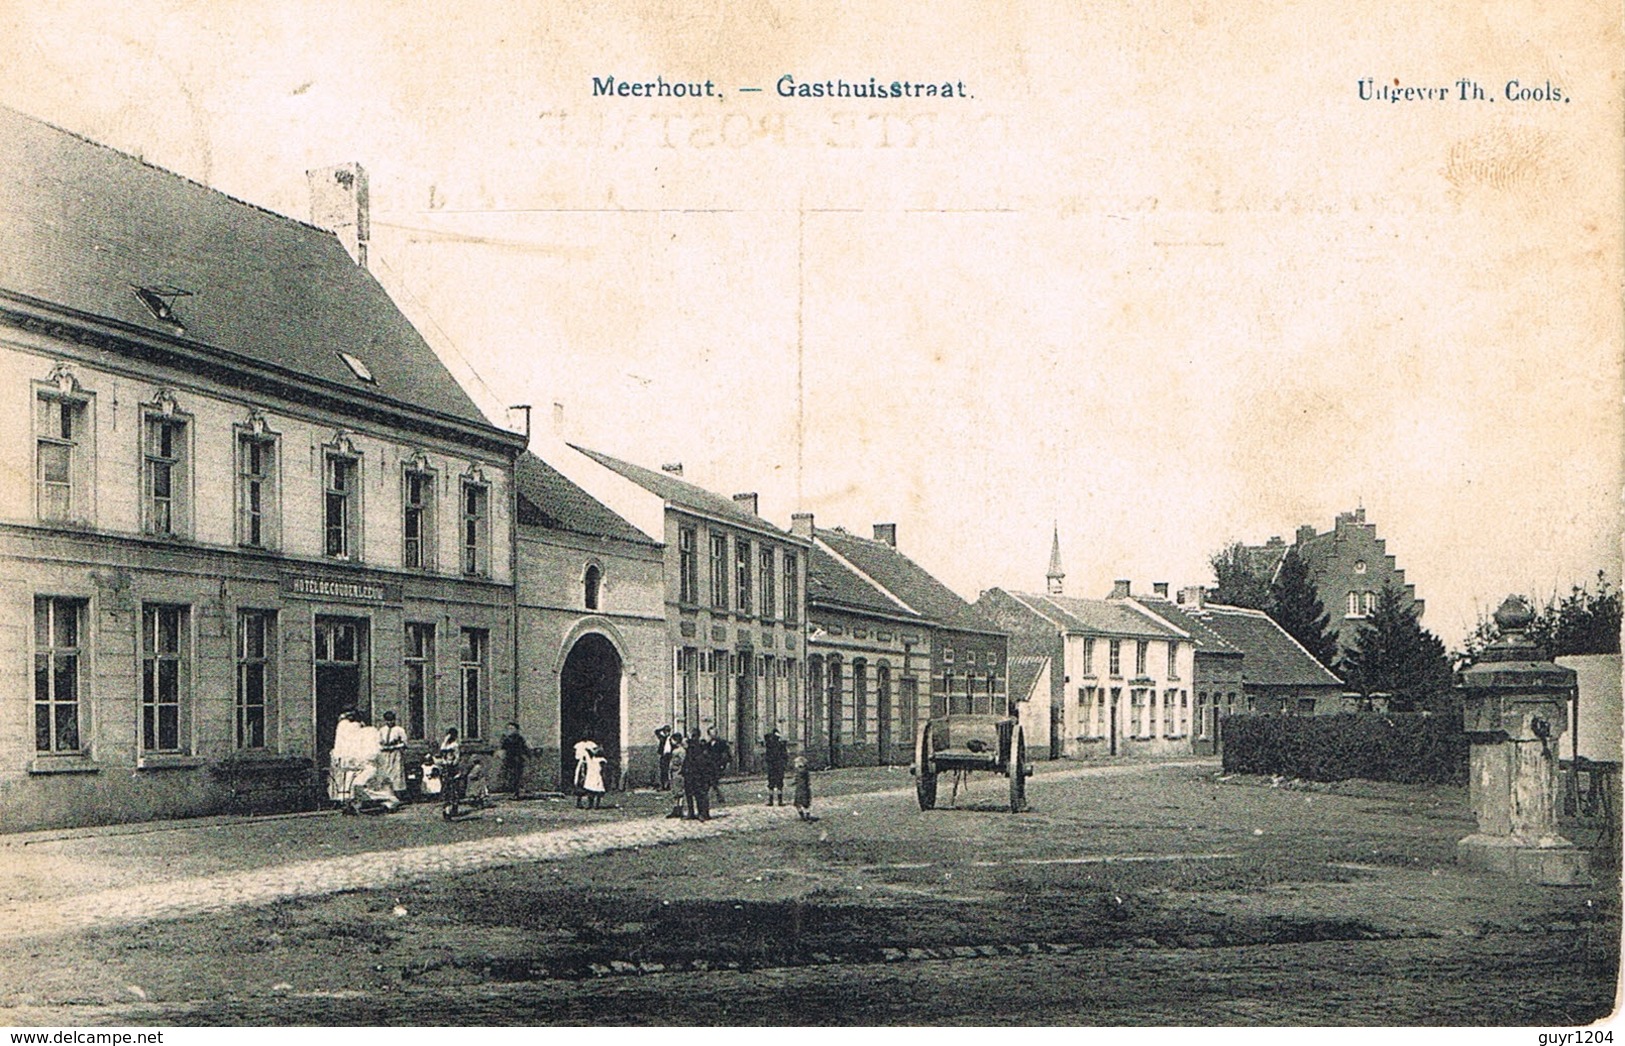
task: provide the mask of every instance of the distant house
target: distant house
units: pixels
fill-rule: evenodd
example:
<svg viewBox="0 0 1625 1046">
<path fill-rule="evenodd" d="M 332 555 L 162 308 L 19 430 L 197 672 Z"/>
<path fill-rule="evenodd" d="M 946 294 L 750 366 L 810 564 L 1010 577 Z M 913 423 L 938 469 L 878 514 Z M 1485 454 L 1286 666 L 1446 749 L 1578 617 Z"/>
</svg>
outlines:
<svg viewBox="0 0 1625 1046">
<path fill-rule="evenodd" d="M 1577 673 L 1578 711 L 1575 724 L 1559 738 L 1556 748 L 1561 758 L 1571 758 L 1577 749 L 1580 758 L 1618 764 L 1621 760 L 1621 654 L 1564 655 L 1555 659 L 1557 664 L 1573 669 Z"/>
<path fill-rule="evenodd" d="M 1425 603 L 1416 597 L 1414 585 L 1408 584 L 1395 558 L 1387 552 L 1385 540 L 1377 536 L 1374 524 L 1367 522 L 1364 507 L 1337 515 L 1332 531 L 1318 534 L 1312 525 L 1299 526 L 1291 547 L 1278 536 L 1261 545 L 1244 548 L 1255 574 L 1273 580 L 1289 547 L 1295 548 L 1308 567 L 1309 575 L 1337 633 L 1340 648 L 1351 649 L 1365 620 L 1375 610 L 1377 595 L 1387 583 L 1399 589 L 1420 618 Z"/>
<path fill-rule="evenodd" d="M 1214 699 L 1207 712 L 1210 717 L 1244 710 L 1269 713 L 1328 714 L 1344 710 L 1342 681 L 1304 648 L 1263 611 L 1206 602 L 1204 588 L 1195 587 L 1182 590 L 1180 604 L 1146 602 L 1148 608 L 1199 624 L 1242 655 L 1240 667 L 1245 710 L 1237 707 L 1226 689 L 1223 707 L 1218 706 L 1217 694 L 1222 687 L 1215 684 L 1204 688 Z"/>
<path fill-rule="evenodd" d="M 670 721 L 663 546 L 614 513 L 537 456 L 527 453 L 519 459 L 515 475 L 517 494 L 517 720 L 535 755 L 526 774 L 536 788 L 568 788 L 574 771 L 573 744 L 586 738 L 599 742 L 626 786 L 650 784 L 658 772 L 653 729 Z"/>
<path fill-rule="evenodd" d="M 1156 596 L 1133 599 L 1137 606 L 1190 635 L 1194 648 L 1194 664 L 1191 687 L 1195 699 L 1191 730 L 1192 749 L 1195 754 L 1211 755 L 1217 753 L 1219 734 L 1218 723 L 1221 716 L 1249 710 L 1245 686 L 1245 651 L 1225 638 L 1207 619 L 1208 615 L 1202 611 L 1203 589 L 1184 589 L 1177 604 L 1166 599 L 1166 586 L 1158 585 Z"/>
<path fill-rule="evenodd" d="M 806 565 L 811 542 L 784 531 L 759 515 L 756 494 L 720 495 L 682 479 L 679 469 L 654 471 L 594 450 L 562 444 L 546 455 L 548 462 L 597 501 L 661 545 L 665 628 L 668 652 L 664 705 L 659 715 L 633 729 L 638 744 L 653 745 L 653 727 L 665 722 L 686 730 L 714 731 L 732 745 L 735 769 L 753 772 L 760 766 L 762 733 L 772 725 L 790 742 L 800 743 L 806 719 L 803 692 Z"/>
<path fill-rule="evenodd" d="M 806 724 L 807 751 L 817 765 L 907 764 L 912 758 L 915 736 L 924 718 L 962 712 L 1008 713 L 1008 638 L 980 617 L 969 604 L 898 549 L 895 524 L 876 524 L 873 538 L 863 538 L 839 528 L 815 528 L 812 514 L 794 515 L 792 531 L 814 542 L 808 566 L 807 604 L 809 625 L 807 668 L 808 704 L 822 711 Z"/>
<path fill-rule="evenodd" d="M 982 593 L 975 606 L 990 623 L 1010 634 L 1012 651 L 1022 659 L 1026 707 L 1019 713 L 1032 736 L 1028 749 L 1041 756 L 1045 737 L 1051 758 L 1085 758 L 1112 755 L 1164 755 L 1190 752 L 1193 723 L 1190 699 L 1195 649 L 1189 633 L 1127 599 L 1082 599 L 1054 593 L 1024 593 L 995 588 Z M 1038 707 L 1046 698 L 1036 690 L 1048 676 L 1047 715 Z M 1127 583 L 1119 582 L 1122 594 L 1127 597 Z"/>
</svg>

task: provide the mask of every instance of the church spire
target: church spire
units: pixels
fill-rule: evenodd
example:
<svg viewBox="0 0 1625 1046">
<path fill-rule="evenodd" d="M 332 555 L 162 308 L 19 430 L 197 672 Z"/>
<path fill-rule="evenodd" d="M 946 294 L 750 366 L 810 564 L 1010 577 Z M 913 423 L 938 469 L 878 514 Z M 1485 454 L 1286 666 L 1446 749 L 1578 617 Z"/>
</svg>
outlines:
<svg viewBox="0 0 1625 1046">
<path fill-rule="evenodd" d="M 1049 594 L 1058 595 L 1062 594 L 1064 574 L 1062 567 L 1057 523 L 1054 531 L 1052 541 L 1052 547 L 1047 575 Z"/>
</svg>

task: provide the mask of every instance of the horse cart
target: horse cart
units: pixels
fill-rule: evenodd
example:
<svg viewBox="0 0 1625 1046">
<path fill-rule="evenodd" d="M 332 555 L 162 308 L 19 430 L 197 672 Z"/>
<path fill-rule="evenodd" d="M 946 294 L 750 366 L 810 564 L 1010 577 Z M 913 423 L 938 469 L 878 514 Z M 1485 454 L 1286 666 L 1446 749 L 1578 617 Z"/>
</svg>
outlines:
<svg viewBox="0 0 1625 1046">
<path fill-rule="evenodd" d="M 951 806 L 972 771 L 992 772 L 1008 780 L 1010 812 L 1019 812 L 1026 808 L 1025 781 L 1034 772 L 1027 758 L 1023 733 L 1019 720 L 990 715 L 958 714 L 929 720 L 922 725 L 917 739 L 914 771 L 919 806 L 922 811 L 934 809 L 937 803 L 939 775 L 949 774 L 951 789 L 949 800 Z"/>
</svg>

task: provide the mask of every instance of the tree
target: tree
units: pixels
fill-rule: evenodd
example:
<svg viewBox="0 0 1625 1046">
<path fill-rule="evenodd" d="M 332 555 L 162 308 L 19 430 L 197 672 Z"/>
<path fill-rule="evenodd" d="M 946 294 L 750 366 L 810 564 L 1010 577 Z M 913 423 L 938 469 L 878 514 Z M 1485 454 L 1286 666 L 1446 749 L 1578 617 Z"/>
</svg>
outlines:
<svg viewBox="0 0 1625 1046">
<path fill-rule="evenodd" d="M 1339 667 L 1345 681 L 1367 699 L 1379 694 L 1387 694 L 1391 711 L 1444 710 L 1451 708 L 1453 678 L 1444 643 L 1418 623 L 1414 606 L 1407 605 L 1400 589 L 1387 583 L 1378 595 L 1374 611 L 1369 615 Z"/>
<path fill-rule="evenodd" d="M 1572 585 L 1570 594 L 1560 600 L 1554 593 L 1538 611 L 1524 635 L 1549 658 L 1574 654 L 1620 653 L 1621 591 L 1611 586 L 1604 571 L 1598 571 L 1595 593 L 1587 587 Z M 1500 638 L 1501 630 L 1492 617 L 1481 612 L 1478 623 L 1466 638 L 1458 660 L 1463 666 L 1477 662 L 1486 647 Z M 1536 602 L 1517 596 L 1533 607 Z"/>
<path fill-rule="evenodd" d="M 1270 587 L 1270 597 L 1267 611 L 1272 618 L 1322 664 L 1330 667 L 1336 662 L 1339 652 L 1337 632 L 1329 628 L 1329 617 L 1310 578 L 1308 565 L 1294 548 L 1288 548 Z"/>
<path fill-rule="evenodd" d="M 1255 572 L 1252 559 L 1246 547 L 1238 541 L 1230 544 L 1210 557 L 1210 564 L 1214 572 L 1216 583 L 1211 597 L 1216 603 L 1265 610 L 1270 606 L 1270 580 Z"/>
</svg>

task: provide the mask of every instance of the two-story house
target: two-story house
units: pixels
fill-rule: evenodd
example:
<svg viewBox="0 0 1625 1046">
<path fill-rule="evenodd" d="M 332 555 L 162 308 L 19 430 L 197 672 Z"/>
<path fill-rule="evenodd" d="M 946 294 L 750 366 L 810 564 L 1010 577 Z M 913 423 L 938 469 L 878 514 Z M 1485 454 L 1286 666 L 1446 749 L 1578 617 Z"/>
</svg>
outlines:
<svg viewBox="0 0 1625 1046">
<path fill-rule="evenodd" d="M 722 496 L 682 479 L 678 470 L 651 470 L 593 450 L 560 443 L 543 455 L 551 466 L 663 547 L 664 612 L 669 667 L 663 707 L 630 725 L 633 747 L 627 759 L 631 766 L 641 745 L 652 760 L 655 728 L 665 724 L 686 731 L 714 732 L 731 744 L 737 770 L 754 771 L 760 767 L 763 734 L 772 725 L 790 742 L 799 743 L 805 715 L 803 693 L 806 568 L 810 543 L 773 525 L 759 515 L 756 494 Z"/>
<path fill-rule="evenodd" d="M 414 739 L 428 742 L 453 725 L 478 749 L 512 714 L 513 466 L 525 440 L 488 422 L 368 272 L 331 232 L 254 207 L 132 157 L 7 110 L 0 110 L 0 461 L 0 804 L 5 828 L 115 821 L 307 802 L 315 796 L 339 715 L 349 708 L 375 718 L 392 709 Z M 315 193 L 359 207 L 365 176 L 353 166 L 311 173 Z"/>
</svg>

